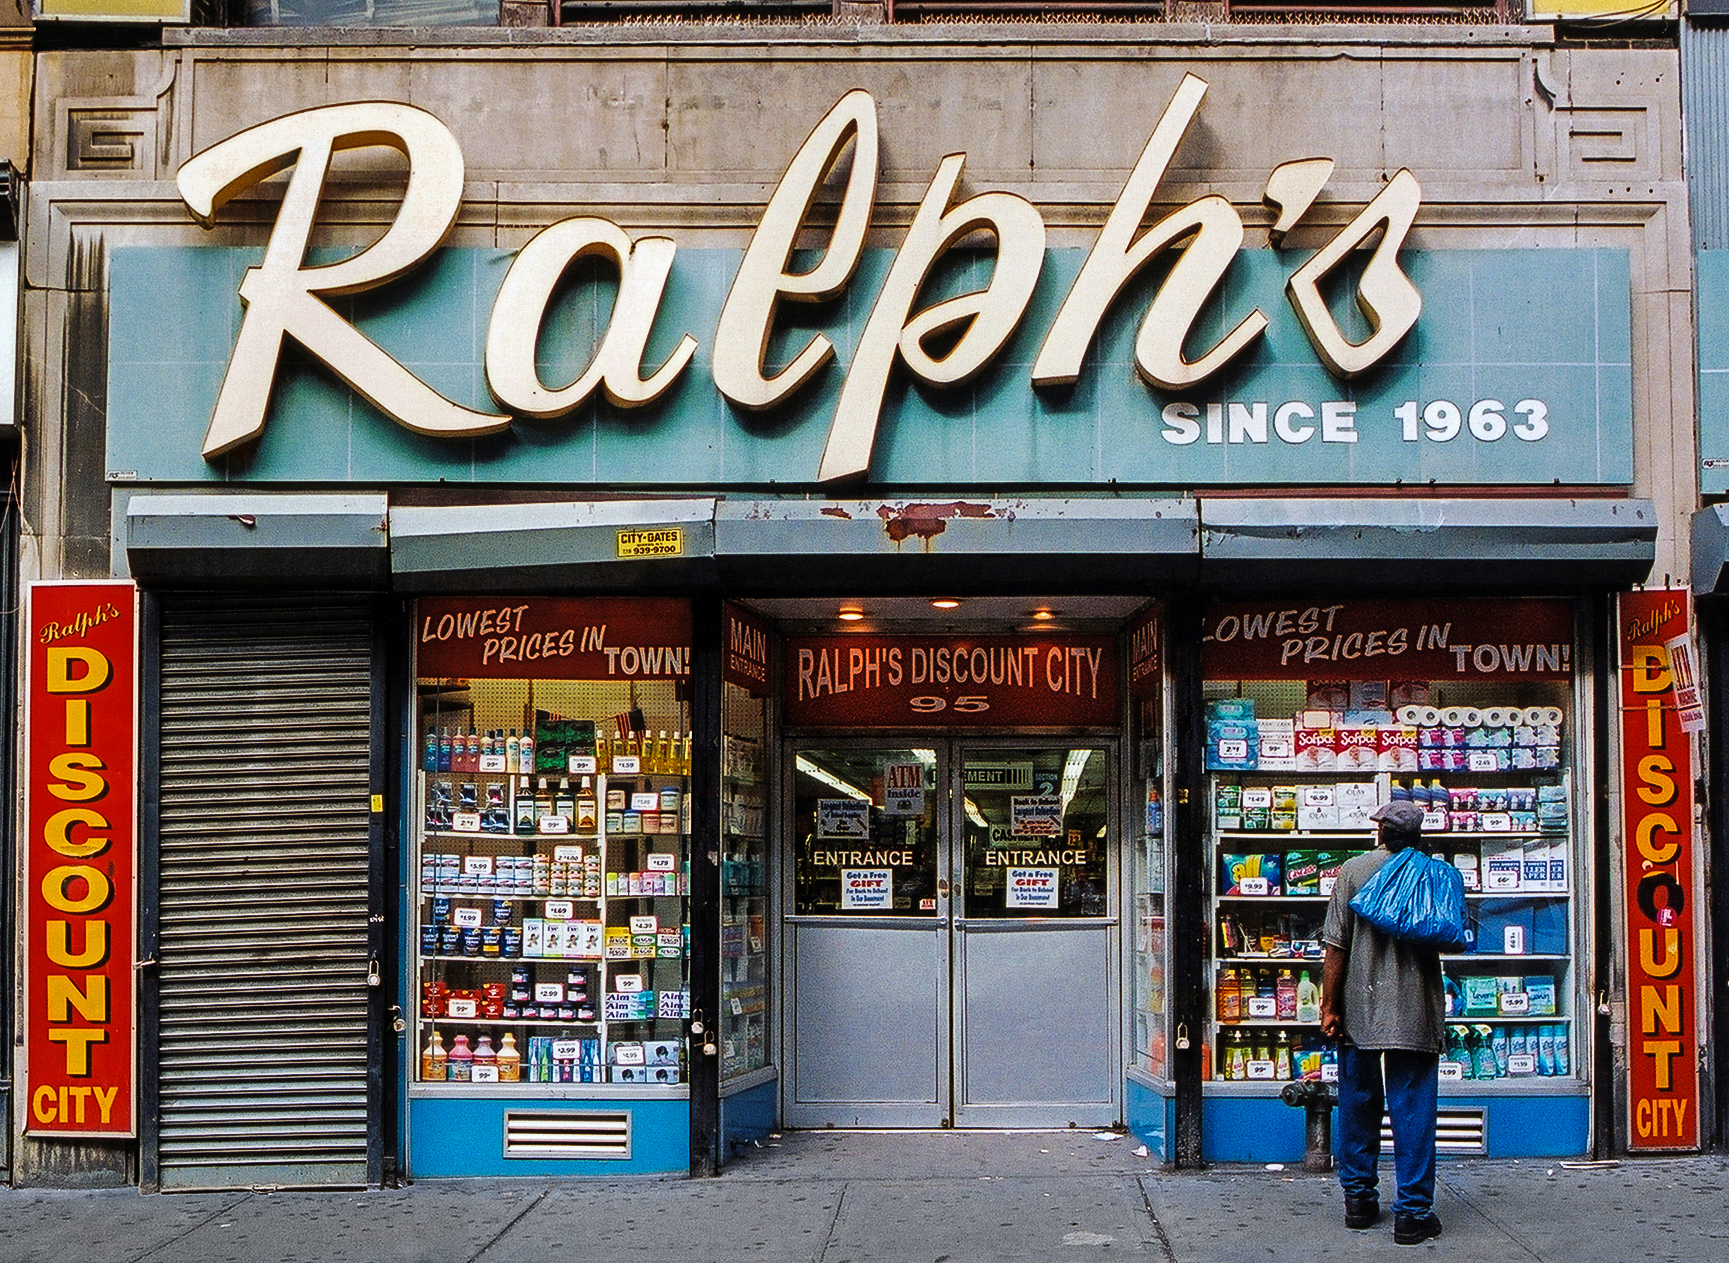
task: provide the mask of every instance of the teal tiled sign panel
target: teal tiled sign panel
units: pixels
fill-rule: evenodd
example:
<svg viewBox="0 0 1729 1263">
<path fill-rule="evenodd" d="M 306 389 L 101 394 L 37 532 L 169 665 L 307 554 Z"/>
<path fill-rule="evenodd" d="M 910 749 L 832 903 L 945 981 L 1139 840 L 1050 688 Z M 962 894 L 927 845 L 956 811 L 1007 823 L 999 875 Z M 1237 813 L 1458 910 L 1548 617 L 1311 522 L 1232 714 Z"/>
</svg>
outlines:
<svg viewBox="0 0 1729 1263">
<path fill-rule="evenodd" d="M 1711 251 L 1696 255 L 1696 273 L 1698 316 L 1698 413 L 1701 493 L 1709 495 L 1729 493 L 1729 252 Z"/>
<path fill-rule="evenodd" d="M 1086 252 L 1050 250 L 1030 307 L 1007 346 L 981 375 L 959 388 L 931 389 L 896 370 L 883 401 L 868 487 L 1404 485 L 1620 485 L 1632 482 L 1630 283 L 1625 251 L 1588 249 L 1403 252 L 1400 261 L 1424 297 L 1419 325 L 1382 364 L 1352 383 L 1335 379 L 1320 363 L 1283 292 L 1307 251 L 1243 251 L 1188 339 L 1187 354 L 1200 356 L 1255 306 L 1271 321 L 1265 336 L 1207 383 L 1175 394 L 1148 386 L 1133 368 L 1133 338 L 1159 276 L 1132 284 L 1108 312 L 1077 384 L 1035 391 L 1029 368 Z M 327 370 L 291 346 L 279 367 L 265 431 L 255 443 L 208 462 L 199 451 L 243 313 L 236 289 L 260 249 L 129 246 L 115 250 L 112 268 L 107 472 L 112 483 L 365 484 L 451 483 L 661 487 L 813 486 L 846 366 L 893 255 L 871 250 L 840 298 L 805 309 L 786 304 L 768 355 L 773 369 L 820 329 L 835 343 L 837 356 L 784 407 L 763 415 L 734 409 L 713 386 L 708 356 L 740 251 L 680 250 L 646 356 L 650 372 L 688 331 L 701 346 L 668 395 L 636 411 L 596 402 L 558 420 L 516 420 L 505 433 L 474 440 L 420 437 L 385 417 Z M 514 255 L 501 249 L 448 248 L 400 281 L 335 303 L 339 312 L 427 383 L 456 402 L 493 411 L 482 359 L 492 302 Z M 543 382 L 558 387 L 581 374 L 611 309 L 609 278 L 576 270 L 548 314 L 538 347 Z M 982 287 L 990 276 L 987 256 L 954 254 L 923 299 Z M 1367 336 L 1347 277 L 1331 297 L 1340 324 L 1354 340 Z"/>
</svg>

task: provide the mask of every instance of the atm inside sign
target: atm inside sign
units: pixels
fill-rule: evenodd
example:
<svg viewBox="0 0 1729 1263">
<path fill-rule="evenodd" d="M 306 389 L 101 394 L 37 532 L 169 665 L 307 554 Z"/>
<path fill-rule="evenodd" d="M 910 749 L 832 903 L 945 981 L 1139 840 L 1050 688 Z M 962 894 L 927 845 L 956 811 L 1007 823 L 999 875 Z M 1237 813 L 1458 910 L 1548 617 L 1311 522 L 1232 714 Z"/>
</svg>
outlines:
<svg viewBox="0 0 1729 1263">
<path fill-rule="evenodd" d="M 683 532 L 681 527 L 621 530 L 617 532 L 617 558 L 622 559 L 683 556 L 684 551 Z"/>
</svg>

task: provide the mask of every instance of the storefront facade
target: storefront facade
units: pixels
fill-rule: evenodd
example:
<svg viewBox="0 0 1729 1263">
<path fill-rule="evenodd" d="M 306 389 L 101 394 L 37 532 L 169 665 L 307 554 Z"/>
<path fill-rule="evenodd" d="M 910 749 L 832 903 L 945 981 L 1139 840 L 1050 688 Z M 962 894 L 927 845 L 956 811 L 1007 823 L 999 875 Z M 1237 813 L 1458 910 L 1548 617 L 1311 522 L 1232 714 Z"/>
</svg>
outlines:
<svg viewBox="0 0 1729 1263">
<path fill-rule="evenodd" d="M 1669 297 L 1685 267 L 1673 52 L 1559 48 L 1537 27 L 1385 46 L 1367 63 L 1322 30 L 1287 43 L 1149 45 L 1078 29 L 965 41 L 921 27 L 890 48 L 854 34 L 657 39 L 616 29 L 593 41 L 299 48 L 209 37 L 156 53 L 44 54 L 27 259 L 44 435 L 105 477 L 69 480 L 45 513 L 31 579 L 131 578 L 140 589 L 138 1126 L 105 1131 L 19 1111 L 19 1176 L 180 1188 L 434 1176 L 705 1171 L 774 1126 L 1127 1126 L 1174 1163 L 1300 1158 L 1303 1122 L 1277 1088 L 1326 1062 L 1308 1007 L 1327 870 L 1372 842 L 1366 813 L 1387 797 L 1418 797 L 1473 890 L 1478 942 L 1448 967 L 1457 997 L 1444 1103 L 1457 1152 L 1572 1155 L 1626 1146 L 1626 1031 L 1597 1007 L 1622 962 L 1616 594 L 1684 573 L 1691 326 Z M 63 141 L 85 85 L 102 80 L 104 117 L 136 138 L 127 162 L 87 167 Z M 1427 92 L 1383 88 L 1382 59 Z"/>
</svg>

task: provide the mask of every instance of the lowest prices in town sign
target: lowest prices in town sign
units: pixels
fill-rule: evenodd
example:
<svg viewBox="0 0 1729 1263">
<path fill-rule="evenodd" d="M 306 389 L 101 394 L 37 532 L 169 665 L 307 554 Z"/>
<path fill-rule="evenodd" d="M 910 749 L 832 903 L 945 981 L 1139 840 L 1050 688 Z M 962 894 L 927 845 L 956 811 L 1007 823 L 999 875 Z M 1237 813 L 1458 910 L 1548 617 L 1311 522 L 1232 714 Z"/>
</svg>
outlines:
<svg viewBox="0 0 1729 1263">
<path fill-rule="evenodd" d="M 25 937 L 25 1131 L 34 1135 L 131 1137 L 136 1131 L 136 985 L 134 964 L 137 858 L 137 604 L 134 585 L 121 582 L 32 583 L 28 594 L 24 786 L 26 826 L 21 910 Z"/>
</svg>

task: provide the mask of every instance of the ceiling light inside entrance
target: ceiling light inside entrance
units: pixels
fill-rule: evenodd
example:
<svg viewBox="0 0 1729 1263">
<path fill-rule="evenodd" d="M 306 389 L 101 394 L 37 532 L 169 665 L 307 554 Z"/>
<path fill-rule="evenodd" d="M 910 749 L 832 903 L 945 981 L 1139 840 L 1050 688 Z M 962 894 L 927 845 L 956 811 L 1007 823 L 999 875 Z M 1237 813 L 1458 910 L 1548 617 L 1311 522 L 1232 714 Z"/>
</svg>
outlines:
<svg viewBox="0 0 1729 1263">
<path fill-rule="evenodd" d="M 850 622 L 862 620 L 865 616 L 865 612 L 861 607 L 854 605 L 844 605 L 838 611 L 837 617 L 841 620 Z"/>
<path fill-rule="evenodd" d="M 944 610 L 951 610 L 959 607 L 961 603 L 958 599 L 952 598 L 936 598 L 929 601 L 933 608 Z"/>
</svg>

